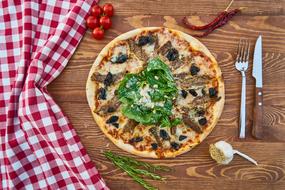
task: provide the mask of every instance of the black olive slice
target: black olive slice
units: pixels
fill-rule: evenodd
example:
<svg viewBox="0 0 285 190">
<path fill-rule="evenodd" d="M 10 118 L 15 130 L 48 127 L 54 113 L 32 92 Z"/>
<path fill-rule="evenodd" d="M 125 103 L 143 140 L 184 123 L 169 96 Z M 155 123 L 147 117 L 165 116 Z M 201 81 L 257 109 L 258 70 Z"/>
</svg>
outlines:
<svg viewBox="0 0 285 190">
<path fill-rule="evenodd" d="M 214 88 L 209 88 L 209 96 L 212 98 L 217 97 L 217 90 Z"/>
<path fill-rule="evenodd" d="M 99 88 L 98 91 L 98 97 L 99 101 L 100 99 L 105 100 L 107 95 L 106 89 L 104 88 Z"/>
<path fill-rule="evenodd" d="M 118 121 L 119 117 L 114 115 L 115 116 L 111 116 L 106 122 L 107 124 L 114 123 Z"/>
<path fill-rule="evenodd" d="M 161 129 L 159 135 L 160 133 L 160 137 L 164 140 L 169 140 L 169 138 L 170 138 L 168 134 L 165 130 Z"/>
<path fill-rule="evenodd" d="M 184 135 L 180 135 L 179 137 L 179 141 L 182 141 L 188 137 Z"/>
<path fill-rule="evenodd" d="M 181 90 L 181 96 L 184 98 L 188 97 L 187 96 L 187 91 L 183 90 Z"/>
<path fill-rule="evenodd" d="M 130 138 L 129 143 L 131 143 L 131 144 L 143 141 L 143 137 L 135 137 L 131 139 Z"/>
<path fill-rule="evenodd" d="M 198 120 L 198 121 L 201 126 L 202 124 L 202 126 L 207 124 L 207 119 L 204 117 Z"/>
<path fill-rule="evenodd" d="M 197 75 L 200 70 L 201 69 L 194 65 L 191 65 L 190 70 L 191 75 L 193 76 Z"/>
<path fill-rule="evenodd" d="M 196 97 L 198 95 L 196 91 L 194 89 L 190 89 L 189 92 L 192 96 Z"/>
<path fill-rule="evenodd" d="M 179 57 L 179 53 L 178 52 L 175 48 L 172 48 L 168 50 L 166 56 L 166 57 L 169 61 L 173 61 L 177 59 Z"/>
<path fill-rule="evenodd" d="M 153 150 L 157 150 L 158 146 L 158 144 L 156 143 L 152 143 L 151 146 Z"/>
</svg>

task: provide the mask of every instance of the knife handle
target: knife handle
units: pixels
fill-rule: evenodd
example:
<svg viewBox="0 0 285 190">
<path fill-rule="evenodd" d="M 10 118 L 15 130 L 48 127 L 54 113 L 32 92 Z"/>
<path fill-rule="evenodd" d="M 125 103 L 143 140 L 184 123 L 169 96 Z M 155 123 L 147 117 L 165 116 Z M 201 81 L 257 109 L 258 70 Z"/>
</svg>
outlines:
<svg viewBox="0 0 285 190">
<path fill-rule="evenodd" d="M 255 103 L 253 113 L 253 122 L 252 135 L 257 139 L 262 139 L 263 137 L 263 92 L 262 88 L 256 88 L 255 97 Z"/>
</svg>

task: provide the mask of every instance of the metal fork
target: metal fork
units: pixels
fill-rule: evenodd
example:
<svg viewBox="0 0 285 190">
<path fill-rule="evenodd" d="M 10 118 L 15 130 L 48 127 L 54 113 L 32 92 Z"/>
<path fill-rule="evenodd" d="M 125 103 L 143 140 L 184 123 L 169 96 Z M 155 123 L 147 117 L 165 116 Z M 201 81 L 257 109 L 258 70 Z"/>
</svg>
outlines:
<svg viewBox="0 0 285 190">
<path fill-rule="evenodd" d="M 236 69 L 241 72 L 242 78 L 242 87 L 241 96 L 240 115 L 240 131 L 239 138 L 245 138 L 245 134 L 246 118 L 246 72 L 248 68 L 249 53 L 250 49 L 250 45 L 248 41 L 246 40 L 240 40 L 238 47 L 236 60 L 235 65 Z"/>
</svg>

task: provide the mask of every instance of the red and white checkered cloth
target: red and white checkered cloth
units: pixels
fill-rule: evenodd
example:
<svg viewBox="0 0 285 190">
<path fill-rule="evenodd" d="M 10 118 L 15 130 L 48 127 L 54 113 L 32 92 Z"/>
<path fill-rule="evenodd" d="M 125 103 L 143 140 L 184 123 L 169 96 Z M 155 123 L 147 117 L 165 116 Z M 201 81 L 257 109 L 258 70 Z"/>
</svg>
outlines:
<svg viewBox="0 0 285 190">
<path fill-rule="evenodd" d="M 88 156 L 73 128 L 56 103 L 52 99 L 47 90 L 47 85 L 61 73 L 77 46 L 85 31 L 85 19 L 94 0 L 66 0 L 62 1 L 50 0 L 1 0 L 0 5 L 0 135 L 0 164 L 1 170 L 0 189 L 95 189 L 100 190 L 108 188 Z"/>
</svg>

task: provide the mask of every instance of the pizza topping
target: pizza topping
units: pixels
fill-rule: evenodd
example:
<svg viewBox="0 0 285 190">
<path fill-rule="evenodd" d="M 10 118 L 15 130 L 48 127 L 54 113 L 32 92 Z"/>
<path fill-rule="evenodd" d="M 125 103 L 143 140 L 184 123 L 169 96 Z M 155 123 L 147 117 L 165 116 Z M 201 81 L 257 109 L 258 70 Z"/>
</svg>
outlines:
<svg viewBox="0 0 285 190">
<path fill-rule="evenodd" d="M 127 124 L 124 126 L 123 131 L 124 132 L 126 132 L 133 133 L 134 129 L 138 124 L 139 123 L 134 120 L 130 120 L 132 119 L 128 120 Z"/>
<path fill-rule="evenodd" d="M 175 135 L 176 134 L 177 126 L 172 126 L 170 129 L 170 131 L 171 135 Z"/>
<path fill-rule="evenodd" d="M 203 108 L 199 108 L 196 112 L 198 116 L 203 116 L 205 114 L 205 110 Z"/>
<path fill-rule="evenodd" d="M 198 95 L 196 91 L 194 89 L 190 89 L 189 92 L 192 96 L 196 97 Z"/>
<path fill-rule="evenodd" d="M 113 107 L 108 107 L 107 110 L 108 113 L 111 113 L 116 111 L 117 110 Z"/>
<path fill-rule="evenodd" d="M 175 48 L 171 48 L 167 51 L 166 56 L 169 61 L 173 61 L 177 59 L 179 57 L 179 53 L 178 52 Z"/>
<path fill-rule="evenodd" d="M 121 104 L 117 98 L 115 97 L 114 97 L 105 104 L 101 106 L 98 110 L 99 112 L 104 113 L 111 113 L 116 111 L 120 105 Z"/>
<path fill-rule="evenodd" d="M 139 46 L 143 46 L 147 44 L 153 44 L 155 41 L 152 35 L 147 35 L 149 36 L 140 36 L 137 41 L 136 44 Z"/>
<path fill-rule="evenodd" d="M 207 95 L 206 94 L 206 92 L 204 88 L 201 90 L 203 96 Z"/>
<path fill-rule="evenodd" d="M 94 72 L 91 77 L 91 80 L 94 81 L 103 82 L 105 80 L 106 76 L 107 75 L 102 75 L 96 72 Z"/>
<path fill-rule="evenodd" d="M 164 140 L 169 140 L 170 139 L 169 135 L 166 131 L 166 130 L 161 129 L 159 135 L 160 133 L 160 137 Z"/>
<path fill-rule="evenodd" d="M 191 75 L 193 76 L 197 75 L 200 70 L 199 67 L 195 66 L 196 65 L 191 65 L 190 70 Z"/>
<path fill-rule="evenodd" d="M 203 126 L 207 124 L 207 119 L 204 117 L 198 120 L 199 124 Z"/>
<path fill-rule="evenodd" d="M 142 48 L 137 45 L 134 40 L 129 40 L 127 41 L 131 52 L 133 52 L 137 58 L 145 62 L 148 60 L 148 55 L 144 52 Z"/>
<path fill-rule="evenodd" d="M 119 117 L 114 115 L 115 116 L 111 116 L 106 122 L 108 124 L 114 123 L 118 121 Z"/>
<path fill-rule="evenodd" d="M 154 137 L 157 143 L 161 148 L 162 144 L 162 143 L 158 135 L 157 131 L 157 127 L 151 127 L 149 130 L 149 131 Z"/>
<path fill-rule="evenodd" d="M 202 131 L 201 127 L 191 120 L 187 114 L 183 114 L 183 121 L 185 124 L 196 132 L 198 133 L 202 133 Z"/>
<path fill-rule="evenodd" d="M 172 70 L 172 71 L 178 68 L 184 64 L 184 62 L 182 60 L 178 59 L 175 60 L 170 62 L 170 66 Z"/>
<path fill-rule="evenodd" d="M 181 74 L 175 74 L 174 76 L 177 81 L 178 84 L 183 88 L 188 88 L 190 87 L 194 89 L 194 87 L 202 86 L 210 83 L 212 79 L 209 76 L 205 75 L 200 76 L 202 75 L 190 76 L 189 78 L 189 74 L 179 73 Z M 196 88 L 195 90 L 197 90 Z"/>
<path fill-rule="evenodd" d="M 175 82 L 169 69 L 167 65 L 163 63 L 160 59 L 156 58 L 149 61 L 146 69 L 141 72 L 137 74 L 128 74 L 121 82 L 118 89 L 118 93 L 119 99 L 123 104 L 122 109 L 122 113 L 127 117 L 141 123 L 146 125 L 159 124 L 163 127 L 169 127 L 175 123 L 170 122 L 169 117 L 172 113 L 172 102 L 173 98 L 177 95 L 177 90 Z M 159 80 L 155 79 L 159 77 Z"/>
<path fill-rule="evenodd" d="M 212 99 L 212 97 L 216 97 L 217 96 L 217 92 L 215 88 L 209 88 L 209 95 Z"/>
<path fill-rule="evenodd" d="M 119 64 L 123 63 L 127 61 L 128 57 L 126 54 L 120 54 L 118 55 L 113 55 L 111 59 L 109 60 L 113 63 L 115 63 Z"/>
<path fill-rule="evenodd" d="M 153 150 L 157 150 L 158 148 L 158 144 L 156 143 L 151 143 L 151 146 Z"/>
<path fill-rule="evenodd" d="M 167 55 L 166 54 L 171 47 L 172 49 L 172 45 L 170 41 L 168 41 L 163 45 L 162 45 L 158 51 L 160 53 L 163 55 Z"/>
<path fill-rule="evenodd" d="M 136 143 L 143 141 L 143 137 L 135 137 L 129 140 L 130 145 L 131 144 Z"/>
<path fill-rule="evenodd" d="M 119 124 L 117 123 L 112 123 L 112 124 L 115 128 L 119 128 Z"/>
<path fill-rule="evenodd" d="M 179 144 L 175 142 L 171 142 L 170 145 L 171 143 L 171 148 L 173 148 L 175 150 L 179 150 L 180 146 Z"/>
<path fill-rule="evenodd" d="M 107 86 L 111 85 L 113 82 L 113 76 L 110 71 L 109 73 L 108 71 L 108 73 L 105 79 L 104 80 L 104 85 Z"/>
<path fill-rule="evenodd" d="M 186 139 L 188 137 L 184 135 L 180 135 L 179 137 L 179 141 L 182 141 Z"/>
<path fill-rule="evenodd" d="M 105 88 L 99 88 L 97 94 L 98 92 L 98 97 L 99 101 L 100 99 L 105 100 L 107 95 L 106 90 Z"/>
<path fill-rule="evenodd" d="M 113 74 L 110 72 L 107 73 L 107 75 L 103 75 L 97 72 L 94 72 L 91 77 L 91 80 L 94 81 L 101 82 L 105 84 L 107 86 L 111 85 L 114 81 L 120 80 L 123 75 L 122 71 L 121 73 Z"/>
<path fill-rule="evenodd" d="M 184 98 L 188 97 L 187 96 L 187 91 L 185 90 L 181 90 L 181 96 Z"/>
</svg>

